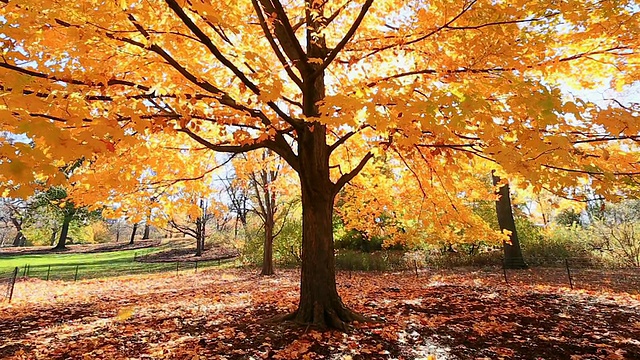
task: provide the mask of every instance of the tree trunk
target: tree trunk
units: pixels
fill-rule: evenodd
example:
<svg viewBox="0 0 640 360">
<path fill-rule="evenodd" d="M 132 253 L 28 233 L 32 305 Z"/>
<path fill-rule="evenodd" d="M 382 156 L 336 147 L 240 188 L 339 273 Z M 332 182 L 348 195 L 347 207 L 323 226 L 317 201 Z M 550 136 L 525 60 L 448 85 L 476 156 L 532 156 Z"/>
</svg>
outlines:
<svg viewBox="0 0 640 360">
<path fill-rule="evenodd" d="M 50 240 L 50 245 L 53 246 L 54 246 L 56 239 L 57 232 L 57 228 L 51 228 L 52 232 Z"/>
<path fill-rule="evenodd" d="M 334 196 L 334 188 L 329 176 L 329 155 L 325 137 L 326 133 L 326 127 L 319 123 L 312 123 L 300 134 L 298 147 L 300 163 L 299 175 L 301 184 L 303 220 L 302 256 L 300 295 L 298 309 L 290 317 L 296 321 L 302 323 L 312 324 L 321 328 L 330 327 L 346 331 L 347 322 L 366 319 L 346 308 L 337 292 L 336 282 L 332 220 Z"/>
<path fill-rule="evenodd" d="M 273 237 L 274 223 L 272 219 L 267 219 L 265 222 L 265 232 L 263 248 L 263 259 L 262 270 L 261 275 L 265 276 L 274 274 L 273 257 Z"/>
<path fill-rule="evenodd" d="M 17 217 L 11 216 L 11 221 L 14 226 L 16 230 L 16 234 L 13 241 L 13 246 L 17 247 L 24 246 L 26 243 L 26 239 L 23 233 L 22 232 L 22 220 L 19 220 Z"/>
<path fill-rule="evenodd" d="M 146 240 L 150 238 L 150 226 L 149 224 L 145 224 L 142 240 Z"/>
<path fill-rule="evenodd" d="M 17 232 L 15 238 L 14 236 L 13 245 L 15 247 L 20 247 L 26 245 L 26 239 L 21 230 Z"/>
<path fill-rule="evenodd" d="M 506 242 L 503 243 L 504 257 L 504 262 L 503 267 L 511 269 L 526 269 L 528 267 L 523 258 L 522 253 L 517 234 L 510 198 L 509 189 L 509 185 L 505 184 L 498 190 L 499 198 L 496 202 L 496 209 L 500 230 L 507 230 L 511 232 L 510 237 L 510 243 Z M 492 176 L 493 184 L 497 186 L 500 182 L 500 178 L 492 171 Z"/>
<path fill-rule="evenodd" d="M 133 245 L 138 226 L 138 223 L 135 223 L 133 226 L 132 233 L 130 239 L 129 245 Z"/>
<path fill-rule="evenodd" d="M 55 247 L 54 250 L 62 250 L 66 249 L 66 245 L 68 234 L 69 227 L 72 217 L 68 216 L 66 216 L 63 221 L 62 227 L 61 229 L 59 238 L 58 243 Z"/>
<path fill-rule="evenodd" d="M 195 256 L 198 257 L 202 256 L 203 250 L 203 243 L 200 233 L 196 239 L 196 251 Z"/>
</svg>

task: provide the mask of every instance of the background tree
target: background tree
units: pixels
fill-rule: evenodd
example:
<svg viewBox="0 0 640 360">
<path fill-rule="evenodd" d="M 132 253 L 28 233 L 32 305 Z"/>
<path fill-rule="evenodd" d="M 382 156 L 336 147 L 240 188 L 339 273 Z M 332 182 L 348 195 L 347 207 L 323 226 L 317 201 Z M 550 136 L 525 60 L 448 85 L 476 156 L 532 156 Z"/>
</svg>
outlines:
<svg viewBox="0 0 640 360">
<path fill-rule="evenodd" d="M 14 199 L 4 198 L 0 204 L 2 208 L 1 210 L 0 221 L 4 222 L 6 228 L 10 224 L 14 228 L 15 234 L 12 242 L 13 246 L 25 246 L 27 240 L 23 232 L 23 224 L 27 215 L 28 203 L 20 199 Z"/>
<path fill-rule="evenodd" d="M 263 254 L 261 275 L 274 275 L 273 260 L 273 241 L 281 232 L 293 207 L 299 204 L 299 197 L 290 190 L 297 187 L 290 168 L 270 150 L 263 150 L 249 153 L 233 161 L 238 182 L 240 186 L 249 190 L 252 211 L 260 217 L 263 234 Z M 238 201 L 238 197 L 231 200 Z"/>
<path fill-rule="evenodd" d="M 70 223 L 75 220 L 80 222 L 85 223 L 100 216 L 101 210 L 90 210 L 84 206 L 77 206 L 69 196 L 66 189 L 62 187 L 51 187 L 45 191 L 38 193 L 34 197 L 30 207 L 30 211 L 36 211 L 44 209 L 52 211 L 61 221 L 61 228 L 57 243 L 53 250 L 62 250 L 66 249 L 66 245 L 68 238 Z"/>
<path fill-rule="evenodd" d="M 498 198 L 495 204 L 498 222 L 501 232 L 508 232 L 509 240 L 503 242 L 504 260 L 503 267 L 513 269 L 523 269 L 528 267 L 523 257 L 517 232 L 511 201 L 509 186 L 508 182 L 502 180 L 492 171 L 492 179 L 493 185 L 497 187 Z"/>
</svg>

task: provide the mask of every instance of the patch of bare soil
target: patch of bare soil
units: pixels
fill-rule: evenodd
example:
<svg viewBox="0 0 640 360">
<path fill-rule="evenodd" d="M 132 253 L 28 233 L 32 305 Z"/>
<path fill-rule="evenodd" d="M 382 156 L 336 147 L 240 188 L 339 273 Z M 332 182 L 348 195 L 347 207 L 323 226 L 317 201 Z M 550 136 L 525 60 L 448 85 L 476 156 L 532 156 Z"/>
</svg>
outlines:
<svg viewBox="0 0 640 360">
<path fill-rule="evenodd" d="M 195 256 L 196 249 L 192 248 L 179 248 L 136 257 L 136 261 L 143 262 L 190 262 L 199 261 L 222 260 L 234 258 L 240 254 L 236 250 L 215 245 L 204 249 L 202 256 Z"/>
<path fill-rule="evenodd" d="M 139 249 L 158 246 L 161 241 L 157 239 L 152 239 L 148 240 L 137 240 L 134 244 L 130 244 L 127 242 L 114 243 L 92 244 L 67 245 L 67 249 L 63 250 L 55 250 L 51 247 L 46 246 L 18 247 L 10 247 L 0 248 L 0 257 L 6 256 L 23 255 L 48 254 L 51 253 L 95 253 Z"/>
</svg>

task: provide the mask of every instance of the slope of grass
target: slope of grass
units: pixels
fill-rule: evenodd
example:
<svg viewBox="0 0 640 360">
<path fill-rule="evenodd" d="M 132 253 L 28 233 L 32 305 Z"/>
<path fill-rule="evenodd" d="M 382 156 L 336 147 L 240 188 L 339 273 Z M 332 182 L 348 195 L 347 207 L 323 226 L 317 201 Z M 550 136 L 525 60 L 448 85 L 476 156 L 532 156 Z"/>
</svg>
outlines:
<svg viewBox="0 0 640 360">
<path fill-rule="evenodd" d="M 0 278 L 8 277 L 15 267 L 19 267 L 19 276 L 26 275 L 43 279 L 80 279 L 106 277 L 144 273 L 151 273 L 169 271 L 195 271 L 196 263 L 144 263 L 134 261 L 134 257 L 186 246 L 184 242 L 172 242 L 168 241 L 160 246 L 140 249 L 93 253 L 73 253 L 69 254 L 61 253 L 7 256 L 0 258 Z M 218 261 L 197 262 L 199 267 L 218 265 Z"/>
</svg>

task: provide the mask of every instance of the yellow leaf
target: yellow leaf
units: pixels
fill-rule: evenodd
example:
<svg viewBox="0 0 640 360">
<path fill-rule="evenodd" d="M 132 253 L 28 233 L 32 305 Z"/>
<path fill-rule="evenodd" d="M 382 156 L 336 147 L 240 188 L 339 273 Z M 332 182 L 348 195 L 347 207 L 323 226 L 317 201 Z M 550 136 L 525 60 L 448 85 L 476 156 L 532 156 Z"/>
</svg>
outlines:
<svg viewBox="0 0 640 360">
<path fill-rule="evenodd" d="M 125 307 L 120 309 L 116 315 L 116 319 L 119 321 L 125 321 L 133 316 L 135 310 L 136 309 L 132 306 L 129 307 Z"/>
</svg>

